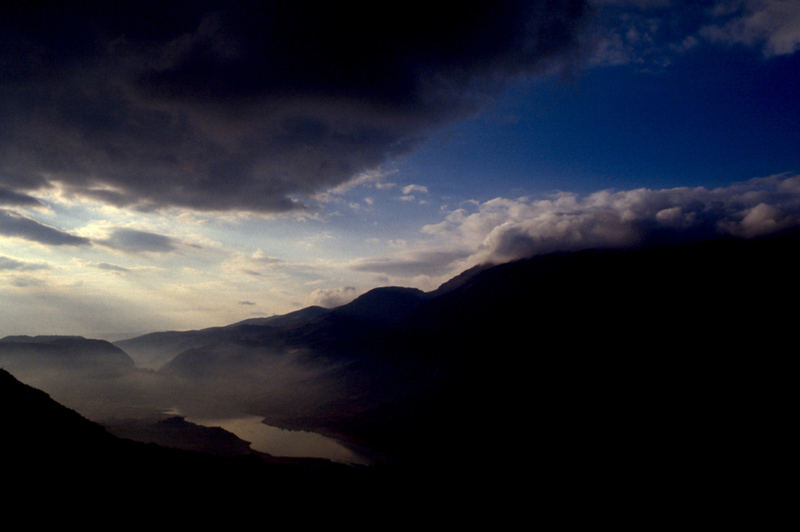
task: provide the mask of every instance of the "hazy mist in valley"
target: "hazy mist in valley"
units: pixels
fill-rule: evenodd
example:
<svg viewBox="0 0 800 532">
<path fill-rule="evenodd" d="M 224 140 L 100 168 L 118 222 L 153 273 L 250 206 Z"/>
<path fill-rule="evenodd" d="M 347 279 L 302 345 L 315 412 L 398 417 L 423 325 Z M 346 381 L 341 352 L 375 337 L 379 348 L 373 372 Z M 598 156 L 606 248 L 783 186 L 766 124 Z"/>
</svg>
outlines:
<svg viewBox="0 0 800 532">
<path fill-rule="evenodd" d="M 297 413 L 323 402 L 335 400 L 342 392 L 335 379 L 336 366 L 306 360 L 299 352 L 273 352 L 227 346 L 215 350 L 215 357 L 234 357 L 256 353 L 257 362 L 237 368 L 235 363 L 226 364 L 224 368 L 208 367 L 193 374 L 181 374 L 176 371 L 157 371 L 131 367 L 118 367 L 101 371 L 89 365 L 81 367 L 55 367 L 46 361 L 28 362 L 19 356 L 8 356 L 0 342 L 0 364 L 24 382 L 46 392 L 59 402 L 98 422 L 136 418 L 143 419 L 163 417 L 164 412 L 175 410 L 188 417 L 207 418 L 235 417 L 242 414 L 257 414 L 289 408 Z"/>
</svg>

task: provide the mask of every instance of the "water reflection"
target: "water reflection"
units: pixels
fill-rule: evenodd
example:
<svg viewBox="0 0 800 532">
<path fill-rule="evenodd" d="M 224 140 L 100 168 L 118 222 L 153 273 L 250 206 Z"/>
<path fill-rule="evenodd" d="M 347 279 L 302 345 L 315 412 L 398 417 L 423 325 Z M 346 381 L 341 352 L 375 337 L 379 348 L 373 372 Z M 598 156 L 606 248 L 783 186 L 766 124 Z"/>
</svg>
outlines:
<svg viewBox="0 0 800 532">
<path fill-rule="evenodd" d="M 274 456 L 297 457 L 310 457 L 325 458 L 342 463 L 367 465 L 368 461 L 363 457 L 335 440 L 316 433 L 301 431 L 286 430 L 264 424 L 260 416 L 243 415 L 235 418 L 220 418 L 216 419 L 202 418 L 187 418 L 188 422 L 210 427 L 220 427 L 251 443 L 251 448 L 257 451 L 264 452 Z"/>
</svg>

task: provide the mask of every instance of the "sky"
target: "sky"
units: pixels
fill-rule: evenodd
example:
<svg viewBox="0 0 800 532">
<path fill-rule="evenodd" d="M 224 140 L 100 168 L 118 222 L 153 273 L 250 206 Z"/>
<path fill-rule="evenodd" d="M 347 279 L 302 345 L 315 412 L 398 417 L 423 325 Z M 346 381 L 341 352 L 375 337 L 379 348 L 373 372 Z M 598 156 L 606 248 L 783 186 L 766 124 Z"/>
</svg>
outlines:
<svg viewBox="0 0 800 532">
<path fill-rule="evenodd" d="M 0 12 L 0 334 L 70 334 L 117 339 L 157 330 L 202 328 L 319 305 L 340 305 L 376 286 L 401 285 L 430 290 L 469 267 L 555 251 L 732 236 L 751 238 L 799 225 L 800 214 L 800 3 L 792 0 L 709 1 L 643 0 L 463 2 L 454 10 L 426 3 L 206 2 L 132 2 L 5 2 Z"/>
</svg>

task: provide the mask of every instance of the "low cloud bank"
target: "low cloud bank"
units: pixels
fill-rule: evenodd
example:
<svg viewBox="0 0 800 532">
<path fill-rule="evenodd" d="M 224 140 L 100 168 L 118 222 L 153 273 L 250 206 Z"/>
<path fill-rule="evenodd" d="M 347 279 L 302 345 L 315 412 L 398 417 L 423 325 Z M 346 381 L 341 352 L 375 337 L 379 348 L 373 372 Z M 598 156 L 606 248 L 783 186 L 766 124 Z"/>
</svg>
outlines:
<svg viewBox="0 0 800 532">
<path fill-rule="evenodd" d="M 569 193 L 560 193 L 546 199 L 533 200 L 526 198 L 511 199 L 497 198 L 478 205 L 473 213 L 464 208 L 453 211 L 441 223 L 424 226 L 423 232 L 475 250 L 466 262 L 501 262 L 543 253 L 602 247 L 625 247 L 655 243 L 688 241 L 732 236 L 750 238 L 800 226 L 800 175 L 781 174 L 747 181 L 720 188 L 686 187 L 653 190 L 644 188 L 624 191 L 601 191 L 585 196 Z"/>
<path fill-rule="evenodd" d="M 351 286 L 336 288 L 332 289 L 322 288 L 314 290 L 310 295 L 308 299 L 310 305 L 316 305 L 328 308 L 331 308 L 345 304 L 354 299 L 358 294 L 356 288 Z"/>
</svg>

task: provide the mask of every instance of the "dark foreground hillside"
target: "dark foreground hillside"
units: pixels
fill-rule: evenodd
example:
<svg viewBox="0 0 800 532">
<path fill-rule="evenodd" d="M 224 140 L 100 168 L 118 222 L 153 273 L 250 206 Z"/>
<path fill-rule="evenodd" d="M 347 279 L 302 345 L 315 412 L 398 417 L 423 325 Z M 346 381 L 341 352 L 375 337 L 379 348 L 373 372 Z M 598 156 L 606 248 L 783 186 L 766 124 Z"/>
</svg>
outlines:
<svg viewBox="0 0 800 532">
<path fill-rule="evenodd" d="M 44 512 L 39 518 L 70 515 L 83 525 L 113 520 L 140 521 L 144 517 L 195 522 L 222 515 L 236 523 L 240 512 L 267 512 L 273 519 L 302 518 L 302 512 L 308 512 L 305 521 L 336 515 L 346 509 L 349 499 L 371 502 L 377 509 L 382 501 L 370 495 L 384 492 L 380 487 L 388 485 L 375 472 L 333 464 L 327 461 L 266 459 L 254 453 L 248 456 L 223 457 L 165 448 L 117 438 L 98 425 L 53 401 L 47 394 L 18 381 L 9 373 L 0 368 L 0 420 L 2 427 L 1 447 L 3 468 L 4 508 L 13 509 L 35 507 Z"/>
<path fill-rule="evenodd" d="M 474 464 L 466 463 L 457 477 L 446 476 L 454 471 L 351 467 L 318 460 L 267 458 L 259 455 L 224 457 L 165 448 L 118 438 L 96 424 L 52 400 L 47 394 L 17 381 L 11 374 L 0 368 L 0 404 L 3 499 L 4 517 L 47 526 L 78 525 L 83 529 L 98 530 L 125 524 L 130 527 L 235 528 L 258 526 L 301 528 L 339 526 L 360 530 L 406 530 L 418 526 L 509 525 L 521 508 L 506 509 L 508 491 L 526 497 L 527 487 L 489 485 L 471 474 Z"/>
</svg>

